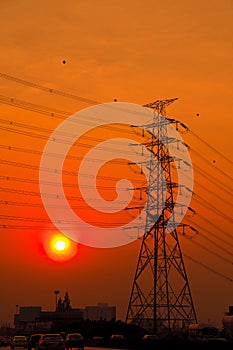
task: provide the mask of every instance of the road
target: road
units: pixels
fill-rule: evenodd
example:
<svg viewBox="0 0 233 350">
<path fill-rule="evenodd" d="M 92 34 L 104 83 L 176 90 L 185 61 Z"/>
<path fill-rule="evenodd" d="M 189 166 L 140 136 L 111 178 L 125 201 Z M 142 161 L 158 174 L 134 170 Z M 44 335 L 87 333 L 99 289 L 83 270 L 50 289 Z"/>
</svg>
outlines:
<svg viewBox="0 0 233 350">
<path fill-rule="evenodd" d="M 85 350 L 121 350 L 123 349 L 115 349 L 117 348 L 112 349 L 108 348 L 109 349 L 104 348 L 90 347 L 85 347 Z M 0 347 L 0 350 L 11 350 L 9 346 L 7 347 Z M 17 348 L 21 350 L 23 348 Z M 128 350 L 129 349 L 125 349 L 123 350 Z M 74 350 L 76 350 L 75 348 Z"/>
</svg>

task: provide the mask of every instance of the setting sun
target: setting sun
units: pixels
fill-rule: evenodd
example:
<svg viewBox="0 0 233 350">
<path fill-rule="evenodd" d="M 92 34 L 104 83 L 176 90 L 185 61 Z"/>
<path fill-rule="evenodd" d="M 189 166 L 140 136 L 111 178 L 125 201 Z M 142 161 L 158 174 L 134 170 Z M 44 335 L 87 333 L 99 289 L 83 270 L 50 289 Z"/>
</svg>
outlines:
<svg viewBox="0 0 233 350">
<path fill-rule="evenodd" d="M 59 240 L 55 243 L 55 247 L 58 251 L 62 251 L 66 249 L 66 242 L 63 240 Z"/>
<path fill-rule="evenodd" d="M 49 233 L 51 234 L 47 234 L 45 239 L 44 240 L 44 248 L 46 253 L 48 257 L 55 261 L 68 261 L 72 259 L 77 253 L 77 243 L 71 240 L 62 234 L 60 233 Z"/>
</svg>

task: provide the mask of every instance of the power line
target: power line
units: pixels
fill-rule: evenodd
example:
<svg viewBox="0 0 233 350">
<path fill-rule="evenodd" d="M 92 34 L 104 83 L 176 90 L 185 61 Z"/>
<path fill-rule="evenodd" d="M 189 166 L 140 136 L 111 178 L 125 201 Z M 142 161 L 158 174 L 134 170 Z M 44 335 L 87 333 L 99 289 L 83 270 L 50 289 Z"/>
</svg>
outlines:
<svg viewBox="0 0 233 350">
<path fill-rule="evenodd" d="M 12 220 L 21 221 L 41 222 L 50 222 L 50 220 L 38 218 L 32 218 L 13 216 L 4 215 L 0 215 L 0 219 Z M 226 262 L 233 264 L 233 262 L 207 247 L 202 245 L 196 241 L 195 240 L 191 240 L 192 243 L 197 245 L 203 249 L 216 256 Z M 0 201 L 0 204 L 9 205 L 7 204 L 21 206 L 43 207 L 43 205 L 42 204 L 24 203 L 18 202 Z M 221 248 L 214 242 L 206 236 L 202 235 L 202 237 L 206 239 L 219 248 Z M 85 207 L 83 206 L 78 206 L 74 207 L 71 208 L 75 209 L 85 209 Z M 225 253 L 225 248 L 222 248 Z M 56 207 L 60 207 L 58 206 L 56 205 Z M 232 256 L 230 252 L 229 254 Z"/>
<path fill-rule="evenodd" d="M 16 162 L 4 160 L 2 160 L 1 163 L 4 164 L 18 167 L 27 168 L 29 169 L 38 171 L 39 169 L 44 171 L 51 172 L 59 172 L 58 170 L 50 168 L 44 168 L 37 166 L 25 163 Z M 231 222 L 233 221 L 229 216 L 218 209 L 200 196 L 196 194 L 195 193 L 195 197 L 199 197 L 194 199 L 197 201 L 202 203 L 201 204 L 205 206 L 209 210 L 213 211 L 218 215 L 222 217 L 226 220 Z M 67 175 L 76 176 L 74 177 L 78 176 L 76 172 L 68 171 L 63 170 L 62 173 Z M 110 177 L 107 177 L 108 180 L 114 180 L 119 181 L 119 178 L 112 177 L 108 176 Z M 83 174 L 82 172 L 82 176 L 90 177 L 93 178 L 93 175 L 87 174 Z M 97 178 L 101 179 L 105 179 L 107 178 L 102 176 L 97 176 Z M 135 178 L 134 182 L 139 182 L 140 184 L 143 183 L 139 180 L 137 180 Z"/>
<path fill-rule="evenodd" d="M 199 166 L 195 165 L 195 168 L 197 168 L 199 173 L 210 181 L 215 184 L 219 187 L 219 183 L 223 183 L 222 184 L 225 188 L 224 189 L 221 187 L 224 191 L 231 195 L 233 194 L 229 191 L 225 189 L 230 187 L 220 181 L 221 180 L 217 180 L 212 176 L 209 178 L 208 172 L 207 174 L 203 169 L 202 170 Z M 17 129 L 11 129 L 3 127 L 0 126 L 0 129 L 20 134 L 31 137 L 36 138 L 47 140 L 47 137 L 43 135 L 27 132 Z M 36 130 L 44 132 L 52 132 L 52 130 L 50 129 L 34 127 L 26 125 L 27 124 L 19 123 L 9 122 L 3 119 L 0 119 L 0 123 L 1 122 L 7 123 L 12 125 L 16 125 L 20 127 Z M 86 144 L 76 142 L 76 143 L 73 144 L 79 146 L 77 147 L 82 147 L 87 148 L 92 145 L 84 143 Z M 103 141 L 102 139 L 98 138 L 86 137 L 87 139 L 97 141 Z M 68 141 L 66 140 L 61 139 L 57 139 L 53 141 L 64 143 L 68 143 Z M 67 158 L 73 159 L 77 159 L 78 161 L 78 157 L 71 156 L 67 156 Z M 206 190 L 207 190 L 207 188 L 200 184 L 198 185 Z M 98 146 L 97 145 L 98 149 L 103 149 L 102 146 Z M 113 151 L 114 153 L 116 149 L 112 150 L 108 148 L 108 151 Z M 233 205 L 231 203 L 225 200 L 225 202 L 229 204 L 229 205 Z M 222 200 L 218 194 L 214 195 Z M 133 154 L 132 153 L 125 151 L 125 153 L 129 154 Z M 72 134 L 67 134 L 65 133 L 66 136 L 70 135 Z M 54 154 L 54 156 L 60 156 L 55 154 Z M 30 152 L 29 150 L 26 152 Z M 64 133 L 60 133 L 63 134 L 64 136 Z M 210 189 L 209 192 L 211 192 Z M 212 194 L 214 194 L 213 191 Z M 9 148 L 10 150 L 10 145 Z M 92 160 L 95 161 L 97 160 Z"/>
<path fill-rule="evenodd" d="M 81 111 L 78 112 L 78 119 L 73 118 L 71 122 L 68 117 L 75 113 L 71 112 L 63 111 L 45 106 L 27 102 L 22 100 L 20 100 L 10 97 L 0 95 L 0 103 L 6 104 L 10 106 L 27 110 L 44 115 L 59 119 L 65 120 L 71 123 L 76 123 L 80 124 L 89 125 L 96 127 L 96 123 L 98 123 L 98 128 L 102 128 L 108 130 L 114 131 L 125 132 L 125 129 L 119 126 L 114 125 L 114 128 L 111 123 L 106 123 L 106 119 L 97 118 L 89 115 L 87 120 L 87 115 L 82 115 Z M 140 114 L 140 113 L 130 111 L 122 108 L 119 112 L 125 111 L 136 114 Z M 135 135 L 136 132 L 128 130 L 127 133 Z M 106 105 L 105 104 L 105 108 L 110 108 L 109 111 L 114 107 Z M 104 124 L 99 124 L 102 122 Z M 130 126 L 132 125 L 127 125 Z"/>
<path fill-rule="evenodd" d="M 78 173 L 76 172 L 63 170 L 61 171 L 57 169 L 51 168 L 46 168 L 33 165 L 27 163 L 13 162 L 14 161 L 1 160 L 1 163 L 7 165 L 13 166 L 16 167 L 20 167 L 38 171 L 39 169 L 42 171 L 50 172 L 55 173 L 61 173 L 63 174 L 77 177 L 78 175 Z M 100 179 L 105 180 L 119 181 L 119 177 L 108 176 L 98 175 L 97 176 L 83 173 L 81 174 L 83 177 L 92 178 L 96 178 Z M 140 183 L 141 185 L 142 181 L 140 180 L 134 179 L 130 179 L 132 180 L 136 183 Z"/>
<path fill-rule="evenodd" d="M 207 207 L 210 211 L 210 206 L 214 212 L 228 220 L 232 221 L 230 217 L 229 217 L 225 214 L 209 203 L 201 197 L 197 195 L 200 199 L 200 200 L 205 201 L 203 202 L 207 204 L 201 204 Z M 25 168 L 34 169 L 32 170 L 37 170 L 40 168 L 37 166 L 33 166 L 29 164 L 21 163 L 6 161 L 3 160 L 2 163 L 14 166 L 20 166 Z M 70 175 L 77 176 L 77 174 L 73 172 L 63 172 Z M 40 170 L 50 171 L 54 171 L 54 169 L 42 169 Z M 113 179 L 115 178 L 109 177 L 107 178 L 109 179 Z M 119 180 L 119 178 L 116 179 Z M 140 183 L 142 182 L 140 181 L 139 181 Z"/>
<path fill-rule="evenodd" d="M 52 129 L 30 125 L 23 123 L 16 122 L 11 120 L 4 119 L 0 119 L 0 123 L 18 127 L 25 129 L 27 129 L 44 133 L 48 133 L 50 136 L 54 131 L 54 129 Z M 121 133 L 134 135 L 135 134 L 133 130 L 131 129 L 123 129 L 116 125 L 112 126 L 108 125 L 100 125 L 99 128 L 104 128 L 108 130 L 115 131 L 120 131 Z M 105 138 L 93 137 L 94 136 L 81 135 L 82 139 L 86 139 L 88 140 L 101 142 L 105 141 Z M 78 135 L 66 132 L 62 132 L 58 130 L 57 129 L 56 134 L 59 135 L 73 138 L 77 136 Z M 85 125 L 90 124 L 92 125 L 89 121 L 75 120 L 76 123 L 85 124 Z"/>
<path fill-rule="evenodd" d="M 229 248 L 229 246 L 233 247 L 233 245 L 223 238 L 217 235 L 211 231 L 203 227 L 202 225 L 195 223 L 195 227 L 199 229 L 199 232 L 202 232 L 201 236 L 205 237 L 205 239 L 207 239 L 212 243 L 216 245 L 216 243 L 211 239 L 209 237 L 207 238 L 206 237 L 203 233 L 204 232 L 209 233 L 210 237 L 213 237 L 222 243 L 226 244 Z M 231 252 L 225 248 L 222 247 L 218 245 L 219 249 L 223 250 L 223 251 L 232 256 L 232 252 Z M 193 225 L 193 221 L 189 218 L 186 219 L 191 222 Z"/>
<path fill-rule="evenodd" d="M 0 72 L 0 77 L 17 83 L 23 85 L 28 86 L 50 93 L 62 96 L 68 98 L 80 101 L 81 102 L 82 102 L 93 105 L 101 103 L 97 101 L 85 98 L 75 95 L 59 90 L 47 87 L 34 83 L 28 81 Z"/>
<path fill-rule="evenodd" d="M 50 219 L 38 218 L 29 217 L 5 215 L 0 214 L 0 220 L 18 221 L 22 221 L 34 223 L 34 222 L 43 223 L 51 223 Z M 77 228 L 85 226 L 87 224 L 81 222 L 77 224 L 77 222 L 76 221 L 57 220 L 53 221 L 54 224 L 58 223 L 62 225 L 62 224 L 67 225 L 62 228 L 64 229 L 72 229 L 77 229 Z M 109 222 L 109 223 L 101 221 L 89 221 L 88 224 L 97 225 L 95 226 L 101 225 L 101 227 L 109 227 L 113 225 L 113 227 L 117 225 L 118 226 L 122 226 L 126 224 L 125 222 Z"/>
<path fill-rule="evenodd" d="M 101 102 L 95 100 L 84 98 L 80 96 L 72 94 L 59 90 L 43 86 L 43 85 L 38 84 L 22 79 L 16 77 L 2 72 L 0 72 L 0 77 L 7 80 L 15 82 L 22 85 L 28 86 L 50 93 L 62 96 L 68 98 L 80 101 L 91 105 L 100 104 Z M 212 150 L 218 154 L 228 162 L 233 165 L 233 162 L 228 158 L 221 152 L 215 148 L 202 138 L 193 131 L 188 128 L 185 126 L 186 129 L 193 135 L 208 147 Z M 32 103 L 31 106 L 33 105 Z"/>
<path fill-rule="evenodd" d="M 217 208 L 212 204 L 207 201 L 203 198 L 195 193 L 194 192 L 194 196 L 199 198 L 196 198 L 194 199 L 200 203 L 201 202 L 205 202 L 201 204 L 207 208 L 207 209 L 212 211 L 226 220 L 232 223 L 233 223 L 233 219 L 229 216 Z"/>
<path fill-rule="evenodd" d="M 233 181 L 233 178 L 228 174 L 222 170 L 215 166 L 206 158 L 198 152 L 192 148 L 191 147 L 191 152 L 192 152 L 197 155 L 197 156 L 203 160 L 210 166 L 215 170 L 220 173 L 227 178 L 232 181 Z"/>
<path fill-rule="evenodd" d="M 0 179 L 12 181 L 16 181 L 30 183 L 39 183 L 35 180 L 8 176 L 0 176 Z M 2 189 L 2 191 L 9 192 L 11 192 L 26 195 L 40 196 L 40 192 L 33 192 L 13 189 Z M 213 232 L 210 231 L 200 225 L 196 224 L 196 226 L 207 232 L 209 232 L 213 237 L 213 235 L 218 239 L 233 247 L 233 245 L 219 237 L 219 236 L 214 235 Z M 113 190 L 116 188 L 113 186 L 97 186 L 97 188 L 107 190 Z M 76 188 L 77 186 L 76 185 L 68 184 L 63 184 L 64 187 L 72 187 Z M 59 184 L 47 182 L 46 184 L 57 186 Z M 7 201 L 6 201 L 2 201 L 1 204 L 12 204 Z M 12 205 L 21 205 L 20 202 L 13 202 Z M 230 235 L 225 232 L 224 232 L 228 237 L 232 238 Z M 91 188 L 93 187 L 87 185 L 85 188 Z M 215 228 L 219 228 L 213 224 L 211 225 Z M 28 203 L 24 203 L 26 204 L 21 204 L 24 205 L 31 205 Z M 77 201 L 81 199 L 76 197 Z M 80 207 L 80 206 L 76 208 L 86 208 L 84 207 Z M 221 248 L 225 251 L 227 249 L 223 248 Z M 208 220 L 204 218 L 207 222 L 209 221 Z M 232 255 L 231 251 L 229 254 Z M 74 199 L 73 196 L 72 199 Z M 223 234 L 222 230 L 221 231 Z"/>
<path fill-rule="evenodd" d="M 24 167 L 31 169 L 38 170 L 38 167 L 32 166 L 28 164 L 26 164 L 11 162 L 7 161 L 9 162 L 7 164 L 15 166 L 19 166 Z M 224 213 L 220 212 L 217 208 L 212 205 L 210 205 L 215 212 L 220 215 L 224 217 L 225 219 L 226 215 Z M 209 207 L 209 203 L 199 196 L 200 199 L 204 201 L 208 205 L 208 209 L 210 209 Z M 69 175 L 76 175 L 74 176 L 78 175 L 74 173 L 71 174 L 69 171 Z M 51 169 L 46 169 L 46 171 L 51 171 Z M 6 161 L 3 160 L 2 162 L 6 164 Z M 33 134 L 33 136 L 38 136 L 37 134 Z M 230 220 L 232 220 L 229 217 L 227 218 Z M 40 135 L 39 136 L 40 138 Z"/>
<path fill-rule="evenodd" d="M 35 196 L 40 197 L 41 195 L 41 193 L 40 192 L 17 189 L 6 188 L 2 188 L 1 187 L 0 192 L 14 193 L 19 195 L 30 196 Z M 71 201 L 80 202 L 84 202 L 84 199 L 80 196 L 65 196 L 59 195 L 52 193 L 43 193 L 43 196 L 46 197 L 57 199 L 61 199 L 65 198 Z M 88 201 L 93 202 L 93 203 L 99 201 L 96 199 L 92 198 L 88 198 L 87 197 Z M 140 200 L 135 198 L 131 201 L 133 202 L 142 201 Z M 118 201 L 119 205 L 121 203 L 125 204 L 124 203 L 127 201 Z M 122 208 L 118 209 L 121 210 L 121 209 Z"/>
<path fill-rule="evenodd" d="M 0 95 L 0 103 L 6 104 L 15 107 L 45 115 L 53 117 L 60 119 L 65 119 L 63 118 L 71 115 L 74 113 L 68 112 L 67 112 L 44 106 L 31 103 L 2 95 Z"/>
<path fill-rule="evenodd" d="M 28 149 L 16 147 L 1 145 L 0 144 L 0 148 L 12 151 L 27 153 L 38 155 L 47 154 L 54 157 L 62 157 L 62 155 L 54 153 L 48 153 L 35 150 Z M 200 183 L 196 182 L 197 185 L 215 196 L 217 198 L 223 201 L 229 205 L 232 206 L 232 203 L 227 201 L 227 200 L 220 196 L 216 193 L 210 190 L 205 186 L 201 185 Z M 83 159 L 82 157 L 67 155 L 66 159 L 78 160 L 82 160 Z M 128 164 L 120 160 L 112 160 L 111 162 L 115 164 L 128 165 Z M 88 156 L 87 160 L 91 162 L 100 162 L 98 161 L 104 162 L 105 160 L 90 158 Z"/>
<path fill-rule="evenodd" d="M 218 150 L 212 146 L 206 141 L 194 132 L 193 131 L 189 129 L 189 132 L 193 135 L 208 147 L 215 152 L 229 163 L 230 163 L 232 166 L 233 162 L 222 153 Z"/>
<path fill-rule="evenodd" d="M 196 181 L 195 184 L 199 187 L 203 189 L 210 194 L 211 194 L 216 198 L 217 198 L 227 204 L 232 207 L 233 205 L 233 203 L 228 201 L 223 197 L 218 194 L 217 193 L 210 190 L 209 187 L 207 187 L 201 184 L 200 182 Z"/>
<path fill-rule="evenodd" d="M 9 206 L 29 207 L 42 208 L 44 209 L 44 205 L 41 203 L 37 203 L 17 201 L 4 200 L 0 200 L 0 205 Z M 78 205 L 72 205 L 72 209 L 77 210 L 87 210 L 87 208 L 86 206 Z M 46 206 L 49 208 L 54 208 L 61 209 L 65 207 L 63 205 L 55 204 L 51 204 Z M 101 207 L 98 209 L 106 209 Z M 134 216 L 131 217 L 134 218 Z"/>
<path fill-rule="evenodd" d="M 39 182 L 37 180 L 33 179 L 16 177 L 4 175 L 0 175 L 0 180 L 4 180 L 10 182 L 15 182 L 32 183 L 38 185 L 39 185 Z M 116 188 L 116 186 L 111 186 L 99 185 L 95 184 L 95 186 L 85 185 L 81 187 L 83 188 L 94 189 L 111 190 L 115 190 Z M 44 181 L 40 181 L 40 184 L 44 184 L 50 186 L 60 186 L 60 183 Z M 64 187 L 71 188 L 78 188 L 78 184 L 62 183 L 63 188 Z M 121 188 L 121 190 L 129 192 L 127 188 Z"/>
<path fill-rule="evenodd" d="M 220 180 L 215 178 L 212 174 L 210 175 L 202 168 L 199 166 L 194 162 L 193 163 L 194 167 L 194 171 L 196 168 L 198 172 L 205 178 L 219 188 L 229 195 L 232 196 L 233 196 L 232 191 L 232 187 L 230 187 Z"/>
<path fill-rule="evenodd" d="M 232 196 L 232 192 L 228 190 L 230 187 L 218 179 L 218 180 L 212 175 L 211 174 L 211 178 L 208 173 L 194 163 L 195 169 L 197 169 L 199 173 L 217 186 L 224 190 L 226 193 Z M 0 126 L 0 129 L 7 131 L 16 133 L 31 137 L 36 138 L 47 140 L 48 139 L 46 136 L 28 132 L 25 132 L 21 130 L 17 129 L 12 129 Z M 7 123 L 12 125 L 16 125 L 20 127 L 31 129 L 44 132 L 52 132 L 52 130 L 50 129 L 34 127 L 35 126 L 29 126 L 25 124 L 21 123 L 9 122 L 4 119 L 0 119 L 0 123 L 1 122 Z M 78 145 L 80 147 L 88 148 L 88 145 L 90 146 L 90 144 L 85 144 L 76 142 L 75 141 L 74 145 Z M 83 136 L 86 138 L 90 140 L 103 142 L 103 140 L 99 138 L 94 138 L 86 136 Z M 67 143 L 69 142 L 66 140 L 61 139 L 57 139 L 53 141 Z M 72 134 L 61 133 L 62 135 L 71 136 Z M 120 129 L 127 133 L 131 133 L 129 130 L 125 131 L 127 130 Z M 101 150 L 103 146 L 97 146 L 95 147 Z M 128 154 L 132 154 L 132 153 L 125 151 L 124 152 Z M 108 147 L 108 151 L 112 151 L 109 149 Z M 113 129 L 112 126 L 111 129 Z M 115 153 L 115 148 L 114 151 Z"/>
<path fill-rule="evenodd" d="M 20 147 L 9 146 L 3 145 L 0 144 L 0 149 L 4 149 L 8 151 L 20 152 L 28 154 L 32 154 L 40 156 L 42 155 L 46 155 L 57 158 L 61 158 L 65 157 L 61 154 L 57 153 L 52 153 L 44 152 L 36 150 L 31 149 L 27 149 Z M 105 162 L 106 160 L 104 159 L 87 157 L 86 159 L 85 157 L 85 161 L 96 162 Z M 112 158 L 111 163 L 121 165 L 126 165 L 128 166 L 129 164 L 119 159 L 113 159 Z M 66 155 L 66 159 L 75 160 L 79 161 L 84 159 L 82 158 L 84 157 L 78 156 Z M 1 126 L 0 128 L 1 130 Z"/>
<path fill-rule="evenodd" d="M 190 242 L 195 245 L 196 245 L 202 249 L 203 249 L 211 254 L 228 263 L 232 265 L 233 265 L 233 261 L 230 260 L 226 258 L 219 254 L 215 251 L 206 246 L 205 246 L 193 239 L 190 239 Z"/>
<path fill-rule="evenodd" d="M 201 214 L 198 212 L 197 211 L 196 215 L 200 216 L 203 220 L 213 227 L 218 230 L 223 234 L 229 238 L 233 240 L 233 235 L 228 233 L 222 228 L 215 224 L 211 221 L 209 220 Z"/>
<path fill-rule="evenodd" d="M 217 271 L 211 267 L 210 267 L 207 265 L 203 263 L 198 260 L 197 260 L 190 256 L 185 253 L 183 253 L 184 256 L 197 264 L 201 266 L 207 270 L 219 276 L 220 277 L 225 279 L 229 281 L 229 282 L 233 282 L 233 279 L 220 272 Z"/>
<path fill-rule="evenodd" d="M 4 205 L 5 207 L 5 205 L 14 206 L 22 206 L 35 207 L 44 208 L 43 204 L 41 203 L 24 202 L 13 201 L 7 200 L 0 200 L 0 205 Z M 55 205 L 54 206 L 55 208 Z"/>
<path fill-rule="evenodd" d="M 24 131 L 18 129 L 14 129 L 6 127 L 0 126 L 0 130 L 6 131 L 22 135 L 26 136 L 40 139 L 48 141 L 48 137 L 44 135 L 40 135 L 35 133 Z M 85 148 L 89 149 L 94 146 L 93 145 L 85 143 L 83 143 L 79 141 L 75 141 L 72 145 L 73 146 Z M 108 152 L 112 152 L 116 153 L 116 149 L 111 148 L 104 146 L 95 146 L 95 149 L 103 150 Z M 50 141 L 66 144 L 70 145 L 70 142 L 66 139 L 56 138 L 52 138 L 54 139 L 50 139 Z M 132 152 L 121 149 L 121 153 L 129 155 L 132 155 Z"/>
<path fill-rule="evenodd" d="M 21 123 L 10 120 L 4 119 L 0 119 L 0 123 L 18 127 L 22 128 L 36 131 L 44 133 L 48 133 L 50 136 L 54 131 L 54 129 L 44 128 L 36 126 L 29 125 L 24 123 Z M 82 134 L 82 138 L 87 139 L 93 141 L 97 141 L 101 142 L 105 140 L 104 139 L 83 135 Z M 56 133 L 58 135 L 72 137 L 72 138 L 77 135 L 75 134 L 68 133 L 66 132 L 62 132 L 58 130 Z"/>
</svg>

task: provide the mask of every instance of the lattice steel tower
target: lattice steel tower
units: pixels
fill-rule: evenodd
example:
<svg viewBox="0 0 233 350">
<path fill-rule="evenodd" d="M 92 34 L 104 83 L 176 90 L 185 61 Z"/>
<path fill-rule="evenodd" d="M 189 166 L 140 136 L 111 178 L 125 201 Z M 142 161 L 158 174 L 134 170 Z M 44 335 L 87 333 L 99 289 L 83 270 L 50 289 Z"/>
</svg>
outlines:
<svg viewBox="0 0 233 350">
<path fill-rule="evenodd" d="M 144 106 L 150 108 L 154 109 L 154 120 L 152 124 L 143 127 L 150 136 L 150 141 L 144 144 L 151 153 L 147 166 L 149 170 L 149 179 L 148 179 L 146 228 L 143 236 L 129 303 L 126 319 L 126 323 L 132 323 L 140 326 L 153 333 L 164 332 L 170 332 L 177 328 L 185 328 L 191 323 L 197 323 L 197 320 L 188 279 L 186 272 L 178 236 L 178 231 L 181 230 L 185 235 L 185 229 L 187 225 L 179 224 L 177 229 L 175 229 L 170 233 L 166 233 L 166 225 L 172 214 L 174 206 L 178 184 L 172 180 L 172 167 L 174 167 L 173 159 L 168 150 L 168 143 L 175 141 L 167 137 L 167 129 L 169 123 L 178 123 L 173 119 L 161 118 L 161 116 L 165 117 L 165 107 L 177 99 L 172 99 L 168 100 L 159 100 Z M 162 196 L 164 196 L 164 189 L 161 183 L 161 174 L 158 172 L 163 172 L 164 179 L 166 182 L 166 192 L 164 200 L 163 209 L 158 220 L 154 222 L 154 215 L 158 211 Z M 155 163 L 155 156 L 157 160 Z"/>
</svg>

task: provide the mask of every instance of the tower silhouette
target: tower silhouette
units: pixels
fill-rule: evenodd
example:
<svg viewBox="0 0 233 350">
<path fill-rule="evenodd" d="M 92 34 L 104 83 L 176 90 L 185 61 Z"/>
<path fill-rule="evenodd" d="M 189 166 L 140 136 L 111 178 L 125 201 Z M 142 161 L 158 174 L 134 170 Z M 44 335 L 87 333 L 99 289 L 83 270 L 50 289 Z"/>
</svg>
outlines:
<svg viewBox="0 0 233 350">
<path fill-rule="evenodd" d="M 196 315 L 178 236 L 181 230 L 183 235 L 188 225 L 180 224 L 172 232 L 168 232 L 167 227 L 168 221 L 175 220 L 173 210 L 177 193 L 180 189 L 178 183 L 173 180 L 173 172 L 175 174 L 173 157 L 169 154 L 168 145 L 172 142 L 176 142 L 178 147 L 179 140 L 168 137 L 168 125 L 176 123 L 176 127 L 178 122 L 173 119 L 166 118 L 166 107 L 177 99 L 159 100 L 143 106 L 154 110 L 154 118 L 153 123 L 143 126 L 144 131 L 150 139 L 145 145 L 150 153 L 150 158 L 146 165 L 149 172 L 148 184 L 147 185 L 146 224 L 141 246 L 132 288 L 126 318 L 126 322 L 135 324 L 144 328 L 153 333 L 168 332 L 178 328 L 185 328 L 191 323 L 197 323 Z M 158 217 L 157 221 L 154 220 Z"/>
</svg>

